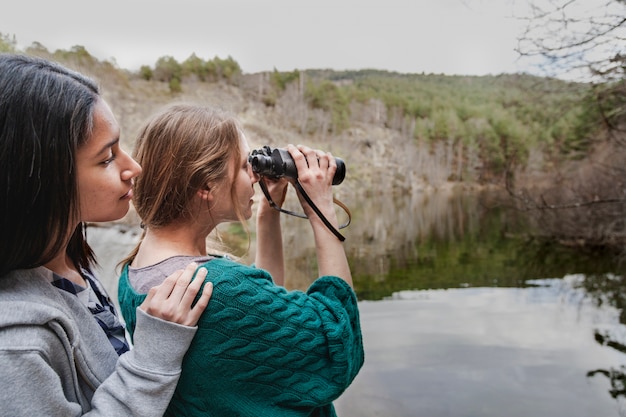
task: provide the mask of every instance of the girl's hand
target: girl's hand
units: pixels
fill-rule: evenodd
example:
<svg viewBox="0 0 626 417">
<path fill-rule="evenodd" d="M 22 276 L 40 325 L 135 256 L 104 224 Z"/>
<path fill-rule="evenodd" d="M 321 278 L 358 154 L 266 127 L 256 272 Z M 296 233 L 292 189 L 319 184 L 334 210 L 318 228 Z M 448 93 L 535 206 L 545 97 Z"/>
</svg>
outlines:
<svg viewBox="0 0 626 417">
<path fill-rule="evenodd" d="M 275 179 L 264 177 L 259 178 L 259 182 L 263 181 L 273 202 L 279 207 L 282 207 L 286 197 L 287 191 L 289 185 L 289 181 L 284 176 L 283 178 Z M 279 212 L 269 206 L 269 203 L 264 196 L 261 200 L 259 208 L 262 211 L 269 209 L 277 213 Z"/>
<path fill-rule="evenodd" d="M 337 169 L 335 158 L 329 153 L 314 149 L 301 145 L 297 147 L 289 144 L 287 148 L 295 162 L 298 173 L 298 180 L 305 191 L 310 198 L 329 220 L 336 218 L 334 207 L 332 185 L 333 178 Z M 309 219 L 317 218 L 317 215 L 299 194 L 301 205 Z"/>
<path fill-rule="evenodd" d="M 161 284 L 150 289 L 146 298 L 139 308 L 149 314 L 167 321 L 188 326 L 195 326 L 208 304 L 212 294 L 213 286 L 211 282 L 207 282 L 202 289 L 201 295 L 196 304 L 192 305 L 204 282 L 207 272 L 206 268 L 198 269 L 195 279 L 191 281 L 198 264 L 192 262 L 183 270 L 178 270 L 164 280 Z"/>
</svg>

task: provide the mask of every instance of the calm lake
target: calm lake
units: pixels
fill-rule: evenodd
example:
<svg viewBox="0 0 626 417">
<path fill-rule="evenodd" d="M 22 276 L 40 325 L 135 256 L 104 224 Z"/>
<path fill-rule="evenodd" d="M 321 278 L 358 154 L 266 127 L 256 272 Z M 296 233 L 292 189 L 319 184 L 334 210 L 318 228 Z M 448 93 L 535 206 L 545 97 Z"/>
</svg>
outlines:
<svg viewBox="0 0 626 417">
<path fill-rule="evenodd" d="M 564 249 L 553 249 L 516 237 L 528 229 L 523 213 L 495 207 L 489 194 L 450 190 L 393 197 L 385 195 L 341 199 L 351 210 L 352 222 L 343 232 L 359 300 L 366 355 L 366 363 L 352 385 L 336 403 L 339 417 L 403 416 L 448 417 L 530 417 L 607 417 L 626 416 L 626 313 L 622 312 L 626 297 L 617 259 L 575 255 Z M 289 288 L 304 289 L 317 274 L 312 236 L 305 220 L 285 215 L 283 222 Z M 115 264 L 131 249 L 138 237 L 138 229 L 91 227 L 87 233 L 102 267 L 101 276 L 112 296 L 116 298 Z M 239 227 L 233 227 L 226 244 L 241 247 Z M 248 255 L 238 253 L 249 263 L 255 249 L 252 241 Z"/>
</svg>

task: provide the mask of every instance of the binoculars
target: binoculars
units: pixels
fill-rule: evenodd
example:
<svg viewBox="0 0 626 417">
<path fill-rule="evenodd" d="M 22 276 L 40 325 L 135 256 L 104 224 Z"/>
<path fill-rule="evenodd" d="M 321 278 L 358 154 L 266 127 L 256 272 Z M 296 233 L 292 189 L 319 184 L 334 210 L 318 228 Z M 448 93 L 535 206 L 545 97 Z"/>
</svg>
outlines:
<svg viewBox="0 0 626 417">
<path fill-rule="evenodd" d="M 286 149 L 278 148 L 273 149 L 266 145 L 259 149 L 253 150 L 248 158 L 250 164 L 253 172 L 259 175 L 274 179 L 280 178 L 286 176 L 297 180 L 298 175 L 294 160 Z M 346 170 L 345 162 L 339 158 L 335 158 L 337 169 L 333 178 L 332 185 L 337 185 L 344 181 Z"/>
</svg>

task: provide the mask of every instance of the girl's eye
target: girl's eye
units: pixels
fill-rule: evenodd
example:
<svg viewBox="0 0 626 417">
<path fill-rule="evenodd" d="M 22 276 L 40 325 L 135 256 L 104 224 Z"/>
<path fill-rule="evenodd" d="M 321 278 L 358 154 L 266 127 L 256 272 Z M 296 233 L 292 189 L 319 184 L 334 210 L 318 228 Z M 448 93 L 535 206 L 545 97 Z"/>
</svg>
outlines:
<svg viewBox="0 0 626 417">
<path fill-rule="evenodd" d="M 106 160 L 102 161 L 103 166 L 104 165 L 108 165 L 112 163 L 115 159 L 116 158 L 116 154 L 115 153 L 111 153 L 109 157 Z"/>
</svg>

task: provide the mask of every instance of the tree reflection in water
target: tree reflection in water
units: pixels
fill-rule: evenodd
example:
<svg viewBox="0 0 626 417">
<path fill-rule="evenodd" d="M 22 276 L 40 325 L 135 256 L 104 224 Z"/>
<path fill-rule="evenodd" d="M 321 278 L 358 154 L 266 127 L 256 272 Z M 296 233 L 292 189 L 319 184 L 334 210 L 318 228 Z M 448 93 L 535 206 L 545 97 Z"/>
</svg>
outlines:
<svg viewBox="0 0 626 417">
<path fill-rule="evenodd" d="M 532 280 L 553 277 L 560 278 L 570 274 L 581 274 L 585 277 L 580 286 L 598 307 L 611 306 L 619 311 L 620 324 L 626 325 L 626 281 L 623 276 L 624 266 L 618 257 L 611 253 L 581 253 L 575 249 L 529 238 L 532 234 L 523 212 L 508 210 L 493 203 L 499 198 L 490 193 L 460 192 L 441 192 L 391 198 L 378 198 L 359 202 L 350 236 L 352 244 L 349 248 L 356 289 L 360 299 L 379 300 L 399 291 L 414 289 L 436 289 L 474 287 L 526 287 L 532 285 Z M 626 398 L 626 366 L 588 371 L 587 378 L 603 374 L 611 381 L 610 396 Z M 594 339 L 603 346 L 626 354 L 626 343 L 607 330 L 595 329 Z"/>
<path fill-rule="evenodd" d="M 481 286 L 496 287 L 525 287 L 528 280 L 544 278 L 560 278 L 568 274 L 577 273 L 588 275 L 616 272 L 620 266 L 612 254 L 590 253 L 582 254 L 572 249 L 534 239 L 524 212 L 508 209 L 497 204 L 498 192 L 483 192 L 446 190 L 438 192 L 393 197 L 382 195 L 353 202 L 353 222 L 349 229 L 346 243 L 356 288 L 360 299 L 374 300 L 381 299 L 401 290 L 471 287 Z"/>
<path fill-rule="evenodd" d="M 626 290 L 626 280 L 623 275 L 605 274 L 587 276 L 583 282 L 582 286 L 598 307 L 608 305 L 616 308 L 619 312 L 619 323 L 626 326 Z M 605 376 L 610 380 L 611 388 L 609 392 L 612 397 L 616 399 L 619 397 L 626 398 L 626 367 L 622 365 L 618 368 L 602 369 L 593 370 L 587 373 L 587 377 L 593 377 L 599 374 Z M 619 340 L 619 334 L 613 334 L 608 330 L 601 331 L 596 329 L 594 333 L 594 339 L 599 344 L 616 350 L 626 354 L 626 345 L 623 340 Z"/>
</svg>

